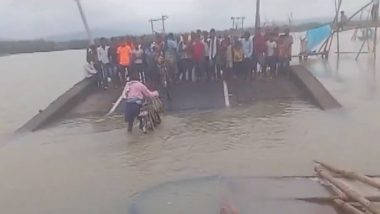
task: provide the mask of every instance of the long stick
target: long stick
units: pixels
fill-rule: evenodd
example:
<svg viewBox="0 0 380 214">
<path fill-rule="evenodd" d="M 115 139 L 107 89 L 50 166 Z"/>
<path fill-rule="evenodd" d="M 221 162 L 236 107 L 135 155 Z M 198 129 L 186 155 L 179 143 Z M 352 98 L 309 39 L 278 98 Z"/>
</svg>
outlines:
<svg viewBox="0 0 380 214">
<path fill-rule="evenodd" d="M 363 207 L 367 208 L 370 211 L 375 214 L 380 214 L 380 211 L 377 206 L 375 206 L 372 202 L 368 200 L 359 193 L 351 188 L 350 186 L 338 180 L 332 176 L 329 172 L 325 170 L 320 166 L 316 166 L 315 169 L 316 173 L 321 177 L 325 179 L 334 185 L 347 195 L 349 198 L 360 203 Z"/>
<path fill-rule="evenodd" d="M 334 202 L 336 205 L 344 211 L 344 213 L 353 214 L 364 214 L 364 213 L 351 205 L 339 199 L 335 199 Z"/>
<path fill-rule="evenodd" d="M 123 98 L 123 96 L 121 95 L 113 106 L 107 114 L 106 116 L 108 116 L 112 114 L 120 104 Z"/>
<path fill-rule="evenodd" d="M 369 177 L 364 175 L 361 175 L 355 172 L 348 171 L 341 169 L 339 169 L 335 167 L 325 163 L 321 162 L 316 162 L 328 170 L 334 173 L 340 174 L 346 177 L 351 179 L 355 179 L 362 182 L 374 187 L 380 189 L 380 183 Z"/>
</svg>

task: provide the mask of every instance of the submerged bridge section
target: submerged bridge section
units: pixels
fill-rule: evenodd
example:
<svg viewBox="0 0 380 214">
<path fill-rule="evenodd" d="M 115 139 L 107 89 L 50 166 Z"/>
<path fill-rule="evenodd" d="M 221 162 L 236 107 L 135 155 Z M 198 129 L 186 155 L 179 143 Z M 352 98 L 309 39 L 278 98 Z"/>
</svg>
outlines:
<svg viewBox="0 0 380 214">
<path fill-rule="evenodd" d="M 166 95 L 165 90 L 159 89 L 160 94 L 165 106 L 166 110 L 169 112 L 181 111 L 192 110 L 203 110 L 208 109 L 221 108 L 225 107 L 225 98 L 223 88 L 223 83 L 221 82 L 183 82 L 173 85 L 170 89 L 171 97 L 170 101 Z"/>
<path fill-rule="evenodd" d="M 237 106 L 242 104 L 268 101 L 282 99 L 307 99 L 314 103 L 323 110 L 327 110 L 342 107 L 339 103 L 309 71 L 302 65 L 292 66 L 291 74 L 281 76 L 275 79 L 262 79 L 251 81 L 233 79 L 228 81 L 208 82 L 183 82 L 173 85 L 170 90 L 172 99 L 168 99 L 163 89 L 159 90 L 163 100 L 167 112 L 203 110 Z M 106 91 L 94 88 L 95 84 L 93 79 L 85 79 L 73 87 L 25 124 L 19 131 L 35 131 L 44 127 L 50 123 L 67 118 L 90 116 L 101 116 L 105 115 L 116 101 L 121 92 L 121 89 L 110 89 Z M 122 107 L 120 106 L 116 113 L 122 113 Z"/>
</svg>

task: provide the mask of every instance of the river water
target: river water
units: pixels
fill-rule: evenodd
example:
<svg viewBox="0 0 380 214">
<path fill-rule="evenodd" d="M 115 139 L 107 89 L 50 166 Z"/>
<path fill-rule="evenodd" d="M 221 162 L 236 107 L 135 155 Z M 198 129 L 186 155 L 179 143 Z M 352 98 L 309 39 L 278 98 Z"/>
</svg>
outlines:
<svg viewBox="0 0 380 214">
<path fill-rule="evenodd" d="M 352 55 L 342 55 L 339 62 L 333 53 L 329 61 L 324 62 L 317 58 L 311 58 L 307 65 L 344 107 L 340 110 L 323 112 L 307 101 L 301 100 L 274 100 L 253 105 L 213 111 L 191 112 L 165 116 L 163 125 L 152 134 L 144 135 L 137 133 L 127 135 L 122 118 L 117 116 L 98 124 L 95 118 L 81 118 L 62 122 L 39 132 L 9 138 L 0 149 L 0 205 L 4 213 L 92 213 L 127 213 L 128 203 L 132 197 L 148 188 L 164 182 L 194 177 L 213 175 L 264 176 L 313 175 L 312 160 L 320 160 L 371 174 L 380 174 L 380 169 L 378 165 L 380 146 L 377 141 L 380 130 L 380 108 L 378 78 L 373 57 L 365 55 L 356 63 Z M 8 103 L 1 103 L 1 121 L 6 117 L 9 122 L 2 125 L 8 133 L 69 87 L 81 77 L 81 65 L 84 51 L 69 51 L 65 52 L 13 56 L 0 59 L 3 68 L 4 62 L 9 63 L 4 67 L 13 72 L 4 72 L 14 78 L 15 83 L 0 84 L 2 91 L 13 90 L 16 95 L 30 95 L 25 98 L 17 96 L 13 98 L 7 93 L 2 93 L 0 98 L 7 96 Z M 30 66 L 17 64 L 25 57 L 29 60 Z M 37 71 L 39 77 L 21 75 Z"/>
</svg>

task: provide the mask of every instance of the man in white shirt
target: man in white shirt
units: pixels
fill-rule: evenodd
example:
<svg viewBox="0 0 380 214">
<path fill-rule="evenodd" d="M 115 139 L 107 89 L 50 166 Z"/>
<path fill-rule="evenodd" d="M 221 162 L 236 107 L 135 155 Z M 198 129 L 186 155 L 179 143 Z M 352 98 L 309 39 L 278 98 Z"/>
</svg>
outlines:
<svg viewBox="0 0 380 214">
<path fill-rule="evenodd" d="M 246 81 L 248 77 L 252 79 L 252 63 L 253 45 L 253 41 L 251 37 L 249 31 L 245 32 L 243 37 L 241 40 L 243 50 L 244 54 L 244 59 L 243 63 L 244 67 L 244 78 Z"/>
<path fill-rule="evenodd" d="M 109 47 L 105 38 L 101 38 L 100 41 L 100 45 L 97 49 L 97 51 L 98 59 L 101 65 L 101 69 L 102 87 L 105 89 L 109 88 L 108 87 L 108 80 L 109 82 L 111 81 L 112 73 L 112 67 L 109 58 L 108 50 L 109 52 Z"/>
<path fill-rule="evenodd" d="M 216 80 L 217 80 L 216 69 L 216 63 L 218 52 L 219 47 L 220 43 L 216 35 L 216 33 L 215 29 L 211 29 L 210 31 L 209 38 L 209 43 L 208 48 L 209 52 L 208 57 L 209 55 L 209 66 L 210 78 Z"/>
<path fill-rule="evenodd" d="M 266 63 L 268 67 L 269 65 L 271 75 L 269 76 L 274 77 L 275 77 L 276 69 L 276 63 L 277 65 L 276 58 L 276 54 L 277 44 L 275 40 L 273 35 L 271 35 L 269 40 L 266 43 L 267 48 L 266 55 Z"/>
</svg>

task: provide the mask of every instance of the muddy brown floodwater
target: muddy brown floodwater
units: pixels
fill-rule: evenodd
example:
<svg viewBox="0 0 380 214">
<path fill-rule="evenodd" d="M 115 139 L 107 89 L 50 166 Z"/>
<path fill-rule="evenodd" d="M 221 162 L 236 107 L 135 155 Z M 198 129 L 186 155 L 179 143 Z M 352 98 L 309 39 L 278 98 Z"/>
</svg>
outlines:
<svg viewBox="0 0 380 214">
<path fill-rule="evenodd" d="M 380 145 L 378 141 L 380 130 L 380 100 L 378 82 L 373 58 L 365 55 L 356 63 L 352 56 L 343 55 L 338 63 L 333 55 L 326 63 L 317 58 L 309 60 L 308 66 L 345 108 L 339 110 L 323 112 L 306 100 L 296 100 L 292 99 L 257 102 L 252 105 L 211 111 L 177 113 L 165 116 L 163 125 L 153 133 L 144 136 L 137 132 L 127 135 L 122 117 L 116 116 L 100 123 L 96 122 L 98 118 L 89 117 L 64 121 L 49 128 L 35 133 L 12 137 L 0 148 L 0 205 L 2 212 L 15 214 L 68 213 L 104 213 L 121 214 L 127 213 L 128 203 L 137 194 L 149 188 L 164 182 L 210 175 L 235 176 L 262 176 L 313 175 L 312 161 L 316 159 L 369 174 L 380 174 L 379 159 Z"/>
</svg>

